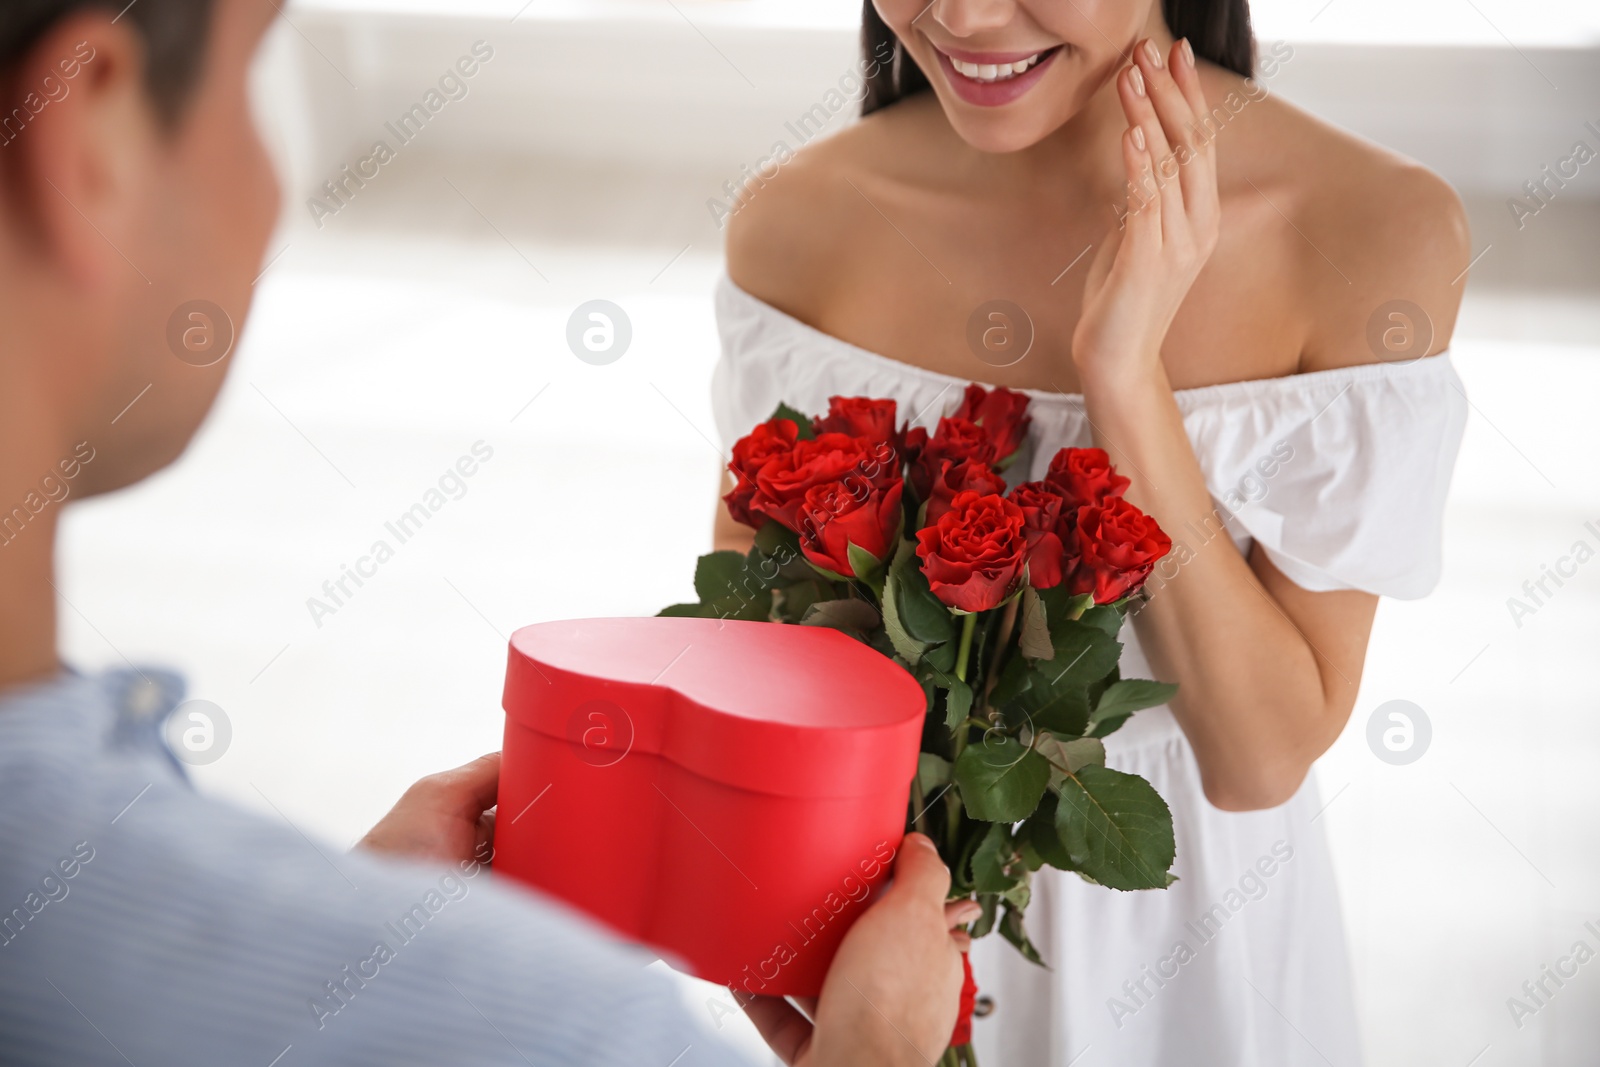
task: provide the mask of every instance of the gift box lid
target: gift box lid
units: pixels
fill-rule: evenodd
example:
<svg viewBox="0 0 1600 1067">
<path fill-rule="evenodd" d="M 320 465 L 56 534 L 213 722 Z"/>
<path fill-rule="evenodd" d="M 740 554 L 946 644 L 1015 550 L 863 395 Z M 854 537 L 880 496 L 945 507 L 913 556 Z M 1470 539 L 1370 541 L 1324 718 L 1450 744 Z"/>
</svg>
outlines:
<svg viewBox="0 0 1600 1067">
<path fill-rule="evenodd" d="M 923 687 L 897 663 L 846 634 L 823 627 L 693 618 L 654 617 L 576 620 L 537 624 L 517 630 L 511 641 L 503 705 L 509 717 L 521 725 L 583 746 L 602 729 L 604 744 L 618 753 L 656 754 L 706 778 L 753 791 L 788 796 L 861 796 L 881 789 L 885 780 L 912 779 L 926 705 Z"/>
</svg>

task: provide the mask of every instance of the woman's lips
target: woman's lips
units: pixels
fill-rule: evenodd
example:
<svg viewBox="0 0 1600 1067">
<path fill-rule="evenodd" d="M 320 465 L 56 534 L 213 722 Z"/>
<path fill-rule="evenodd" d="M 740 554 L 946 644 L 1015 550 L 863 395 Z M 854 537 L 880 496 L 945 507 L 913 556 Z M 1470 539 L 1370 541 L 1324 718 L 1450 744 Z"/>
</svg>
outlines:
<svg viewBox="0 0 1600 1067">
<path fill-rule="evenodd" d="M 940 66 L 953 90 L 963 101 L 979 106 L 997 107 L 1016 100 L 1036 84 L 1061 50 L 1062 45 L 1032 53 L 971 53 L 958 50 L 945 51 L 937 48 Z"/>
</svg>

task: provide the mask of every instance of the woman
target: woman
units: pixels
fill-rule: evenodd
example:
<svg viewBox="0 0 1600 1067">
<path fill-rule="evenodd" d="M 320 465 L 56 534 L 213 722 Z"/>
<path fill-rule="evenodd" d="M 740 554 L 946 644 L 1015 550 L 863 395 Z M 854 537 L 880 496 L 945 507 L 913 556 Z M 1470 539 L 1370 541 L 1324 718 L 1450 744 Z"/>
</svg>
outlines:
<svg viewBox="0 0 1600 1067">
<path fill-rule="evenodd" d="M 1235 1067 L 1357 1063 L 1360 1056 L 1335 890 L 1309 769 L 1350 718 L 1378 596 L 1421 597 L 1438 579 L 1443 501 L 1467 406 L 1446 351 L 1469 258 L 1468 238 L 1458 198 L 1431 172 L 1298 112 L 1249 79 L 1255 55 L 1245 0 L 879 0 L 865 8 L 866 54 L 889 42 L 895 58 L 870 80 L 860 124 L 807 148 L 749 196 L 729 227 L 728 271 L 716 297 L 724 350 L 715 385 L 719 428 L 729 442 L 769 415 L 778 401 L 820 412 L 831 394 L 895 397 L 903 416 L 931 428 L 972 379 L 1031 391 L 1031 451 L 1008 474 L 1012 482 L 1039 478 L 1058 447 L 1099 445 L 1134 483 L 1127 497 L 1157 518 L 1176 543 L 1149 604 L 1125 631 L 1124 673 L 1179 682 L 1172 706 L 1142 712 L 1108 743 L 1110 765 L 1150 778 L 1172 807 L 1178 834 L 1177 883 L 1166 891 L 1120 894 L 1045 868 L 1028 919 L 1050 970 L 1035 968 L 993 937 L 973 956 L 977 979 L 996 1007 L 975 1029 L 986 1066 L 1217 1063 Z M 720 515 L 719 546 L 744 547 L 749 533 Z"/>
</svg>

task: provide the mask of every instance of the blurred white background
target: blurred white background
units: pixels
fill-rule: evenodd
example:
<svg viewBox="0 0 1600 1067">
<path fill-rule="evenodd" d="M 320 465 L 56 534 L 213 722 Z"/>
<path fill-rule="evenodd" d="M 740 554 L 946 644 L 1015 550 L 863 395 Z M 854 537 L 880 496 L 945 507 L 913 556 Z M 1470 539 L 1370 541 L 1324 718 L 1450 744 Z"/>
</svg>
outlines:
<svg viewBox="0 0 1600 1067">
<path fill-rule="evenodd" d="M 262 119 L 285 180 L 284 217 L 220 406 L 184 460 L 144 486 L 70 509 L 64 538 L 63 645 L 79 666 L 168 663 L 232 717 L 232 749 L 196 776 L 204 789 L 347 846 L 417 777 L 499 747 L 501 675 L 508 633 L 529 622 L 582 615 L 645 614 L 689 595 L 693 556 L 707 548 L 718 463 L 707 385 L 717 348 L 708 294 L 721 265 L 720 234 L 705 204 L 854 66 L 858 5 L 847 0 L 304 0 L 288 6 L 257 72 Z M 1258 38 L 1294 49 L 1268 87 L 1314 112 L 1428 163 L 1459 187 L 1471 211 L 1476 254 L 1453 349 L 1475 405 L 1448 510 L 1445 582 L 1427 601 L 1382 604 L 1361 698 L 1345 735 L 1318 767 L 1341 883 L 1369 1061 L 1376 1067 L 1590 1065 L 1600 1062 L 1600 963 L 1587 966 L 1519 1029 L 1506 1002 L 1600 921 L 1600 684 L 1600 561 L 1587 565 L 1534 615 L 1515 625 L 1506 600 L 1600 524 L 1600 423 L 1600 166 L 1588 167 L 1520 231 L 1506 201 L 1600 125 L 1600 7 L 1582 0 L 1255 0 Z M 315 222 L 307 203 L 479 40 L 494 52 L 454 100 L 336 215 Z M 479 440 L 494 454 L 451 503 L 320 626 L 306 606 Z M 563 341 L 569 312 L 594 297 L 618 302 L 633 320 L 633 347 L 610 367 L 579 363 Z M 1420 704 L 1433 723 L 1432 748 L 1409 767 L 1381 763 L 1365 743 L 1368 716 L 1397 697 Z"/>
</svg>

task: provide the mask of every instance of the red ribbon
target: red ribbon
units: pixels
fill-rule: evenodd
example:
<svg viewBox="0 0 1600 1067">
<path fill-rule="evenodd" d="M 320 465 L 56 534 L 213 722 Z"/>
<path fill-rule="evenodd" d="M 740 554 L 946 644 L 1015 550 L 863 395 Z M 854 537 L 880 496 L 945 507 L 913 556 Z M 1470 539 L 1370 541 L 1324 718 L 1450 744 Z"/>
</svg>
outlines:
<svg viewBox="0 0 1600 1067">
<path fill-rule="evenodd" d="M 978 990 L 974 979 L 969 956 L 963 952 L 962 959 L 964 976 L 960 996 L 957 1020 L 949 1043 L 950 1047 L 959 1047 L 971 1043 L 971 1029 L 974 1008 Z"/>
</svg>

